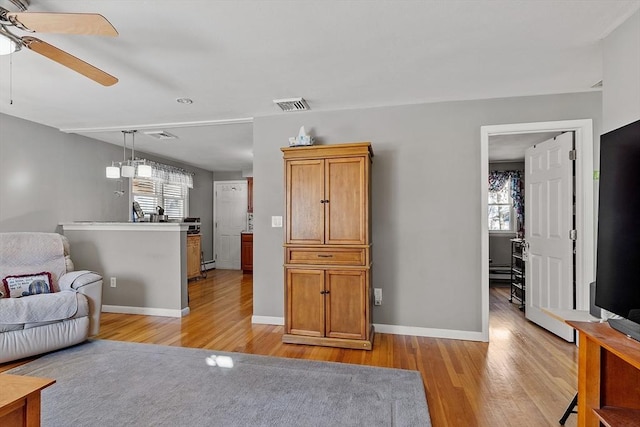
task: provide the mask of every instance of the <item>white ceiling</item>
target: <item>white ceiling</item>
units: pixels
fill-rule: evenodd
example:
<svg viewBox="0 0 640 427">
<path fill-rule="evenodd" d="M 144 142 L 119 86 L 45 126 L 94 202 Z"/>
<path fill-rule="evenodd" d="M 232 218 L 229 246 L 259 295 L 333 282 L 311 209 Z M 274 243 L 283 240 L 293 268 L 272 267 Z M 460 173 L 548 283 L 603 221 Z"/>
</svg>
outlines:
<svg viewBox="0 0 640 427">
<path fill-rule="evenodd" d="M 488 155 L 490 162 L 499 162 L 524 161 L 526 149 L 532 146 L 552 138 L 563 132 L 538 132 L 536 133 L 531 133 L 504 135 L 499 135 L 489 136 Z"/>
<path fill-rule="evenodd" d="M 119 30 L 119 38 L 50 34 L 34 35 L 120 78 L 119 84 L 106 88 L 26 49 L 9 56 L 0 56 L 0 112 L 121 145 L 123 129 L 161 129 L 179 136 L 177 140 L 159 141 L 141 134 L 136 138 L 137 149 L 211 170 L 235 170 L 252 169 L 252 117 L 285 114 L 272 104 L 273 99 L 304 96 L 313 111 L 344 109 L 443 101 L 589 91 L 602 77 L 601 40 L 640 7 L 640 0 L 458 1 L 349 1 L 327 0 L 320 1 L 102 0 L 32 0 L 29 11 L 102 13 Z M 181 96 L 194 99 L 193 105 L 182 105 L 174 101 Z"/>
</svg>

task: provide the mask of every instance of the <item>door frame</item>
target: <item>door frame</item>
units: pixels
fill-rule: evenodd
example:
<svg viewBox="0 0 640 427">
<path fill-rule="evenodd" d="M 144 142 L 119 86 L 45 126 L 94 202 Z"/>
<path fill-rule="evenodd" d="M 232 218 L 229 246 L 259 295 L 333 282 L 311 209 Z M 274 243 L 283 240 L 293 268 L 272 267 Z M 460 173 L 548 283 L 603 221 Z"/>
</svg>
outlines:
<svg viewBox="0 0 640 427">
<path fill-rule="evenodd" d="M 593 167 L 594 163 L 593 119 L 572 120 L 495 125 L 481 126 L 480 186 L 481 224 L 481 249 L 480 254 L 481 276 L 480 284 L 482 327 L 482 341 L 489 342 L 489 239 L 487 203 L 488 197 L 488 156 L 489 140 L 491 136 L 560 131 L 575 131 L 576 163 L 576 223 L 577 237 L 576 246 L 576 309 L 581 310 L 589 310 L 589 285 L 595 278 L 595 231 L 594 220 L 595 216 Z"/>
<path fill-rule="evenodd" d="M 216 261 L 217 249 L 217 241 L 216 237 L 217 233 L 217 212 L 216 207 L 217 199 L 216 184 L 242 184 L 247 185 L 247 179 L 241 179 L 239 180 L 223 180 L 213 181 L 213 192 L 212 196 L 213 220 L 213 253 L 214 267 L 218 268 Z M 240 263 L 240 270 L 242 270 L 242 266 Z M 245 220 L 246 218 L 246 212 L 245 214 Z"/>
</svg>

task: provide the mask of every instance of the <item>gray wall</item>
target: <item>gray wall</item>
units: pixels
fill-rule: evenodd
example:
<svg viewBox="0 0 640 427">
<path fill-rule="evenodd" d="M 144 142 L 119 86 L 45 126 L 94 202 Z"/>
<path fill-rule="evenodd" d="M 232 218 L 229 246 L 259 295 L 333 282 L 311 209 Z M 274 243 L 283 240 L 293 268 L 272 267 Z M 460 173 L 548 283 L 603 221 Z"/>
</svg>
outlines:
<svg viewBox="0 0 640 427">
<path fill-rule="evenodd" d="M 280 149 L 302 124 L 311 132 L 319 143 L 328 144 L 371 140 L 375 156 L 373 160 L 373 286 L 383 288 L 384 304 L 374 308 L 373 321 L 380 324 L 481 332 L 481 270 L 480 249 L 481 241 L 480 212 L 487 205 L 481 200 L 480 165 L 480 126 L 485 125 L 592 118 L 595 124 L 595 135 L 599 135 L 601 116 L 601 94 L 596 92 L 574 94 L 453 102 L 326 112 L 312 112 L 254 118 L 254 171 L 255 183 L 254 214 L 254 316 L 283 317 L 283 228 L 271 228 L 271 215 L 284 215 L 283 163 Z"/>
<path fill-rule="evenodd" d="M 84 220 L 101 221 L 129 221 L 128 195 L 118 197 L 113 194 L 118 187 L 116 180 L 105 179 L 105 168 L 107 164 L 122 157 L 122 148 L 78 135 L 62 133 L 56 129 L 6 115 L 0 114 L 0 231 L 36 231 L 51 232 L 58 231 L 58 223 Z M 190 215 L 202 217 L 203 248 L 206 260 L 212 257 L 212 210 L 213 174 L 207 171 L 153 156 L 137 153 L 142 156 L 161 162 L 181 167 L 194 173 L 194 188 L 190 192 Z"/>
<path fill-rule="evenodd" d="M 497 266 L 506 265 L 510 265 L 511 259 L 511 244 L 510 239 L 515 238 L 515 233 L 507 234 L 489 233 L 489 257 L 492 261 L 492 265 Z M 489 163 L 489 171 L 517 170 L 524 171 L 524 162 L 500 162 L 496 163 Z"/>
<path fill-rule="evenodd" d="M 70 241 L 70 254 L 76 268 L 100 272 L 104 278 L 102 305 L 141 308 L 159 310 L 167 310 L 179 317 L 181 309 L 188 307 L 186 264 L 186 251 L 180 249 L 186 246 L 186 232 L 179 231 L 178 225 L 159 225 L 163 230 L 147 230 L 146 224 L 137 230 L 115 226 L 109 230 L 88 229 L 84 230 L 70 230 L 65 226 L 64 234 Z M 117 279 L 117 287 L 111 287 L 109 281 L 112 277 Z"/>
<path fill-rule="evenodd" d="M 242 180 L 246 180 L 246 177 L 243 178 L 242 171 L 213 171 L 213 181 L 225 181 Z"/>
<path fill-rule="evenodd" d="M 604 39 L 603 50 L 603 133 L 620 127 L 640 119 L 640 11 L 638 11 Z"/>
</svg>

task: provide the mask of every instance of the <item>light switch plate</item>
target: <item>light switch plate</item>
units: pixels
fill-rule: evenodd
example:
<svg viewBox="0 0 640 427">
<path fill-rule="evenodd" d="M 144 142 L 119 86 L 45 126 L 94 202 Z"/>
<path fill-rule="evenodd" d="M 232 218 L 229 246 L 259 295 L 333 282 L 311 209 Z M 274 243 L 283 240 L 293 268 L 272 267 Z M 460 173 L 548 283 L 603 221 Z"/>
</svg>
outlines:
<svg viewBox="0 0 640 427">
<path fill-rule="evenodd" d="M 382 304 L 382 289 L 380 288 L 374 288 L 374 305 L 377 306 L 381 306 Z"/>
<path fill-rule="evenodd" d="M 275 228 L 282 228 L 283 224 L 282 219 L 284 218 L 281 216 L 272 216 L 272 227 Z"/>
</svg>

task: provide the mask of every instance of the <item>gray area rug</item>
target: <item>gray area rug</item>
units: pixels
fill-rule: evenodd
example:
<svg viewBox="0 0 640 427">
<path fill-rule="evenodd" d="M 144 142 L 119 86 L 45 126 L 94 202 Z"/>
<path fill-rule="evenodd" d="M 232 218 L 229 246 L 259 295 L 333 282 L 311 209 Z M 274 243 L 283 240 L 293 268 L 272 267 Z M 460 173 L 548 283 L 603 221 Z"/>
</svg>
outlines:
<svg viewBox="0 0 640 427">
<path fill-rule="evenodd" d="M 290 359 L 206 350 L 100 340 L 92 340 L 87 343 L 49 354 L 6 373 L 53 378 L 58 382 L 42 392 L 42 425 L 55 427 L 106 426 L 431 426 L 421 375 L 415 371 L 371 367 L 338 363 Z M 205 360 L 213 354 L 230 357 L 234 367 L 209 366 Z"/>
</svg>

